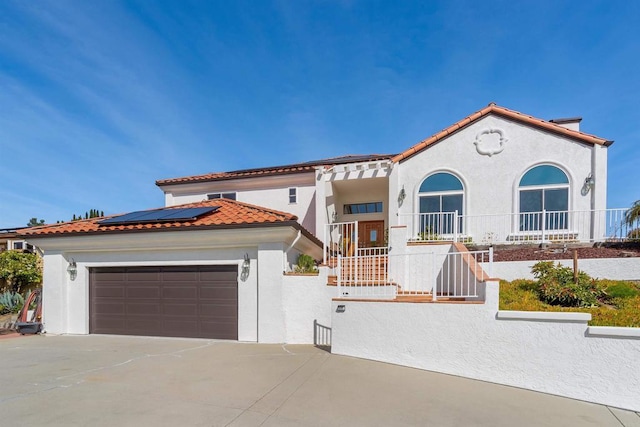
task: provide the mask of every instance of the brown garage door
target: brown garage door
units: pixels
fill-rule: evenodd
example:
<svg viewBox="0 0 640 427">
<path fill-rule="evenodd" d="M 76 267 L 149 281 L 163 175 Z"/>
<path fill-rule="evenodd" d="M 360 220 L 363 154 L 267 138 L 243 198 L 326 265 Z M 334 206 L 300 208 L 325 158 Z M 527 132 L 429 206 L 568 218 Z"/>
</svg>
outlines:
<svg viewBox="0 0 640 427">
<path fill-rule="evenodd" d="M 228 339 L 237 339 L 238 310 L 237 287 L 237 266 L 126 267 L 92 268 L 90 272 L 90 333 L 156 336 Z"/>
</svg>

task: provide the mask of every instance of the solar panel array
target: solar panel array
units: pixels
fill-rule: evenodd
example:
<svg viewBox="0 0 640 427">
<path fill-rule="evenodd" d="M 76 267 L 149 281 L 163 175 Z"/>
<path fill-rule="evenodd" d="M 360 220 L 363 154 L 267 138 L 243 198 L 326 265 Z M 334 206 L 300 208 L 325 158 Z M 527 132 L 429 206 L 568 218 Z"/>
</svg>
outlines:
<svg viewBox="0 0 640 427">
<path fill-rule="evenodd" d="M 212 207 L 186 208 L 168 208 L 149 211 L 137 211 L 99 221 L 98 225 L 118 225 L 138 223 L 163 222 L 176 222 L 194 220 L 203 215 L 218 210 L 218 206 Z"/>
</svg>

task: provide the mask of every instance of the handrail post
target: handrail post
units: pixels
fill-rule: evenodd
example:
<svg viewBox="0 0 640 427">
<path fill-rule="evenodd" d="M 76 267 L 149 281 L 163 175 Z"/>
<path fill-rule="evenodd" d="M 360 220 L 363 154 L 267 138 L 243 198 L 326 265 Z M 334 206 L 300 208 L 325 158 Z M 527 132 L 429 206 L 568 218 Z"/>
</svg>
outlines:
<svg viewBox="0 0 640 427">
<path fill-rule="evenodd" d="M 454 233 L 454 237 L 453 241 L 456 242 L 458 241 L 458 210 L 455 210 L 454 213 L 454 219 L 453 217 L 454 222 L 453 227 Z"/>
<path fill-rule="evenodd" d="M 327 227 L 330 225 L 326 223 L 323 232 L 323 240 L 324 244 L 323 253 L 323 264 L 327 265 Z"/>
<path fill-rule="evenodd" d="M 342 265 L 342 256 L 339 252 L 337 258 L 336 274 L 337 276 L 337 282 L 338 294 L 341 299 L 342 297 L 341 281 Z"/>
<path fill-rule="evenodd" d="M 433 281 L 432 288 L 432 299 L 435 303 L 437 300 L 437 275 L 435 275 L 436 267 L 436 254 L 432 252 L 431 254 L 432 272 L 432 277 Z"/>
<path fill-rule="evenodd" d="M 545 236 L 546 218 L 546 209 L 543 209 L 542 214 L 541 224 L 541 228 L 542 236 L 541 235 L 542 242 L 540 243 L 545 243 Z"/>
<path fill-rule="evenodd" d="M 494 249 L 492 245 L 489 248 L 489 277 L 492 278 L 493 278 L 493 261 Z"/>
</svg>

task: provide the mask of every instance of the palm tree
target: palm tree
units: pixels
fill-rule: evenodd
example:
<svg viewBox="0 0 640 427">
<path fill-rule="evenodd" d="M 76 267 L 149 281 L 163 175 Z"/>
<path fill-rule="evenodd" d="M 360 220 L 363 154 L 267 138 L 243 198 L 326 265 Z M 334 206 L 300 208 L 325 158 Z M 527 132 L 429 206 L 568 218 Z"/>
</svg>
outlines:
<svg viewBox="0 0 640 427">
<path fill-rule="evenodd" d="M 625 223 L 629 226 L 630 230 L 628 233 L 628 237 L 632 239 L 636 239 L 640 238 L 640 200 L 637 200 L 625 214 Z"/>
</svg>

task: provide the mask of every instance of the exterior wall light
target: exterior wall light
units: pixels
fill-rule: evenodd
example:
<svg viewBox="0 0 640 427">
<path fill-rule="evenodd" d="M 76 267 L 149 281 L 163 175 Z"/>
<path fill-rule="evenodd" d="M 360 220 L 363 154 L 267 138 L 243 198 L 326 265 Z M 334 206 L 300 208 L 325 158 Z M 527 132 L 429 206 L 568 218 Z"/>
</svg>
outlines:
<svg viewBox="0 0 640 427">
<path fill-rule="evenodd" d="M 590 174 L 585 178 L 583 186 L 581 190 L 581 194 L 583 195 L 587 195 L 592 188 L 593 188 L 595 184 L 595 180 L 592 175 L 592 173 L 588 173 Z"/>
<path fill-rule="evenodd" d="M 250 272 L 250 261 L 248 253 L 244 253 L 244 259 L 241 268 L 241 279 L 242 281 L 246 281 L 249 276 Z"/>
<path fill-rule="evenodd" d="M 77 276 L 77 265 L 74 259 L 72 257 L 71 260 L 68 265 L 67 270 L 68 273 L 71 281 L 75 280 Z"/>
<path fill-rule="evenodd" d="M 398 202 L 399 206 L 402 206 L 404 199 L 405 201 L 406 196 L 406 192 L 403 184 L 403 186 L 399 193 L 398 198 Z"/>
</svg>

